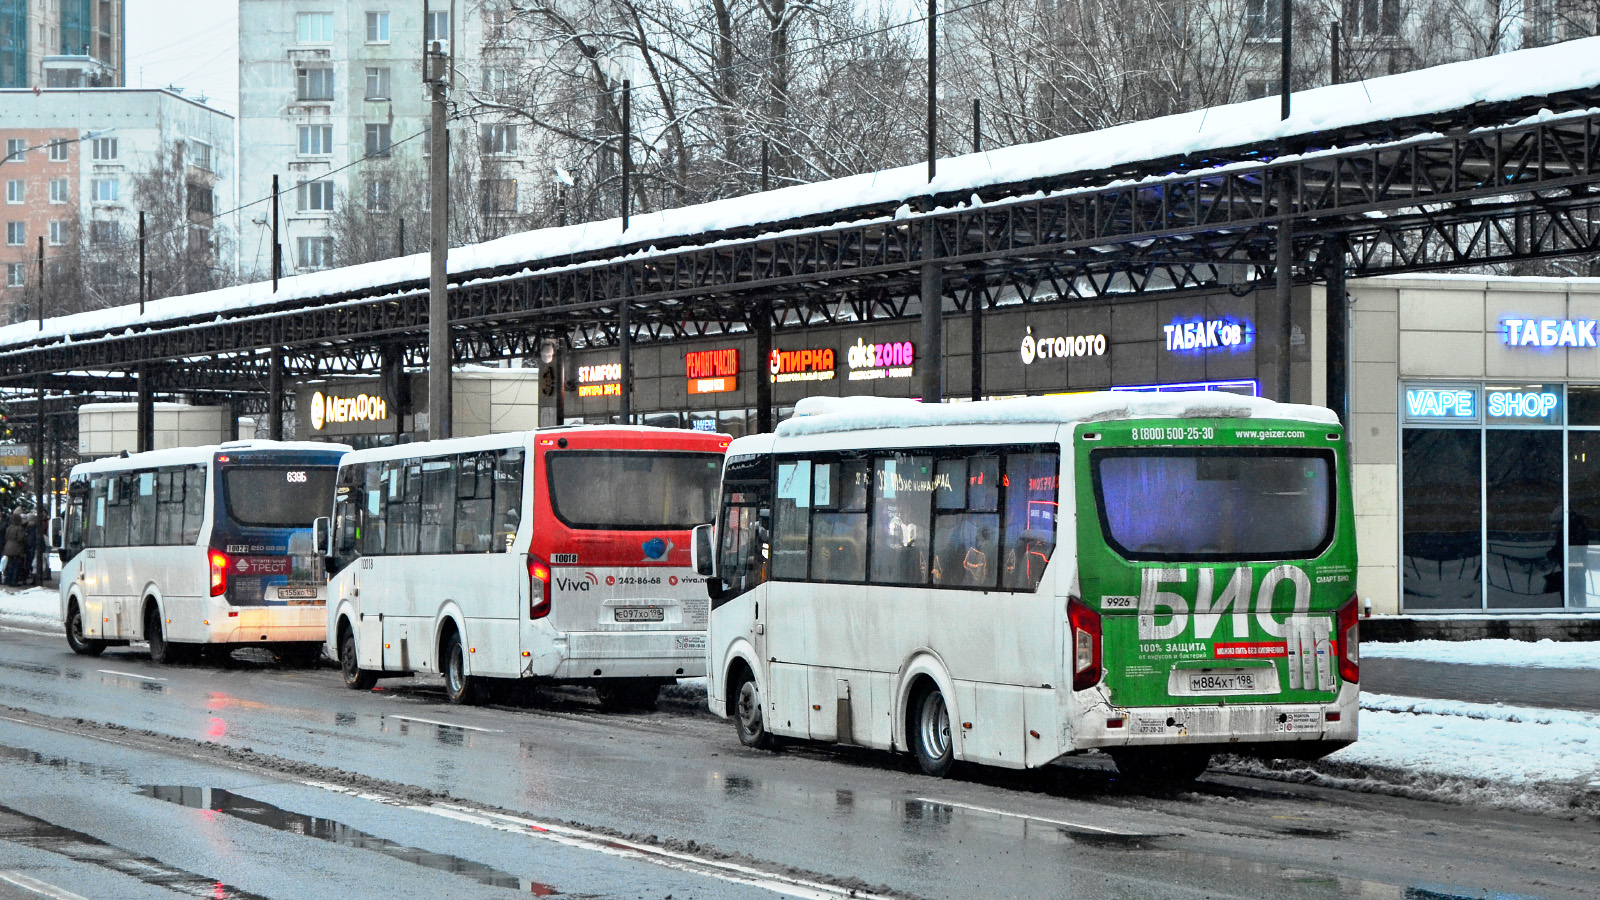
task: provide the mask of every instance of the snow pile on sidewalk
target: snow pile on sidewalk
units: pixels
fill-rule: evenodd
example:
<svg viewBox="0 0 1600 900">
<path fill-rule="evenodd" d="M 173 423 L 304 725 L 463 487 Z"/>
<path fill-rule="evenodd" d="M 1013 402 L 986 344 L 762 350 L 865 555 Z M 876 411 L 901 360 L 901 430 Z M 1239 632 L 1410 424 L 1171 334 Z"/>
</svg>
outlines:
<svg viewBox="0 0 1600 900">
<path fill-rule="evenodd" d="M 1550 814 L 1600 816 L 1600 715 L 1573 711 L 1362 693 L 1359 741 L 1315 763 L 1227 758 L 1218 766 L 1225 771 L 1365 791 Z"/>
<path fill-rule="evenodd" d="M 55 588 L 32 587 L 18 590 L 0 589 L 0 625 L 55 631 L 61 628 L 60 595 Z"/>
<path fill-rule="evenodd" d="M 1572 669 L 1600 669 L 1600 644 L 1593 642 L 1560 642 L 1548 639 L 1532 642 L 1507 639 L 1482 639 L 1467 641 L 1424 640 L 1399 643 L 1362 643 L 1361 653 L 1364 658 L 1400 659 L 1472 665 Z M 1600 680 L 1595 686 L 1600 690 Z"/>
</svg>

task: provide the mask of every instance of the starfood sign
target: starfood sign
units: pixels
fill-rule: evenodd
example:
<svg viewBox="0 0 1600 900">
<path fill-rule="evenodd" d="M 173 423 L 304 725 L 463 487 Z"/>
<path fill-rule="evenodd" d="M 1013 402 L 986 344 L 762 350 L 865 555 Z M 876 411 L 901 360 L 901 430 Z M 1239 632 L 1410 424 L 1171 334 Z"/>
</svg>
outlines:
<svg viewBox="0 0 1600 900">
<path fill-rule="evenodd" d="M 1552 348 L 1557 347 L 1597 348 L 1597 319 L 1540 319 L 1506 318 L 1501 321 L 1502 342 L 1507 346 Z"/>
<path fill-rule="evenodd" d="M 737 391 L 737 375 L 739 367 L 738 351 L 735 347 L 685 353 L 688 394 L 705 394 Z"/>
<path fill-rule="evenodd" d="M 850 370 L 849 380 L 874 380 L 888 378 L 907 378 L 913 375 L 915 352 L 912 341 L 867 344 L 859 337 L 857 342 L 847 350 L 847 363 Z"/>
<path fill-rule="evenodd" d="M 621 385 L 622 375 L 620 362 L 603 364 L 580 366 L 578 370 L 578 397 L 594 397 L 621 396 Z"/>
<path fill-rule="evenodd" d="M 769 369 L 775 383 L 780 383 L 832 380 L 835 376 L 835 351 L 830 348 L 787 351 L 773 350 L 769 356 Z"/>
<path fill-rule="evenodd" d="M 356 422 L 376 422 L 388 420 L 387 402 L 379 396 L 362 393 L 347 398 L 318 391 L 312 394 L 310 416 L 313 430 L 322 431 L 326 425 Z"/>
<path fill-rule="evenodd" d="M 1107 348 L 1107 338 L 1102 334 L 1049 337 L 1034 337 L 1033 329 L 1029 326 L 1020 346 L 1021 359 L 1025 365 L 1030 365 L 1037 359 L 1080 357 L 1087 356 L 1104 356 Z"/>
</svg>

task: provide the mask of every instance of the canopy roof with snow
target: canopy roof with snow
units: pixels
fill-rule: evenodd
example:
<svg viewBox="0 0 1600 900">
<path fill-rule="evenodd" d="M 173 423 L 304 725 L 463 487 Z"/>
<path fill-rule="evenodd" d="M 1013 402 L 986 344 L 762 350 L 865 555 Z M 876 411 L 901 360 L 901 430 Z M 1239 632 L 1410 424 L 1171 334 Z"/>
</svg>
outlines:
<svg viewBox="0 0 1600 900">
<path fill-rule="evenodd" d="M 942 160 L 931 183 L 920 164 L 634 216 L 625 235 L 617 219 L 525 232 L 450 251 L 449 269 L 457 283 L 720 240 L 883 216 L 904 202 L 953 203 L 981 194 L 985 202 L 1023 194 L 1269 158 L 1278 154 L 1414 136 L 1440 128 L 1500 124 L 1548 104 L 1567 110 L 1600 105 L 1600 36 L 1368 80 L 1312 89 L 1293 95 L 1293 116 L 1280 121 L 1277 98 L 1232 104 Z M 426 253 L 285 278 L 276 292 L 262 282 L 150 302 L 142 315 L 134 305 L 77 314 L 0 328 L 0 347 L 117 335 L 129 329 L 199 324 L 238 311 L 290 310 L 309 302 L 338 302 L 420 290 L 429 275 Z"/>
</svg>

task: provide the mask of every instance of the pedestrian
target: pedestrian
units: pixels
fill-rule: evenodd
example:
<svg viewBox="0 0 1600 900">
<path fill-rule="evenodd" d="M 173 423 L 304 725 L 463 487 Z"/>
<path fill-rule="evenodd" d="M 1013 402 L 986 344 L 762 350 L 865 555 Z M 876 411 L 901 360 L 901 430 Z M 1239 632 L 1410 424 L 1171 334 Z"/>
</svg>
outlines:
<svg viewBox="0 0 1600 900">
<path fill-rule="evenodd" d="M 4 585 L 15 586 L 21 583 L 25 555 L 27 547 L 27 537 L 22 512 L 12 512 L 10 523 L 6 530 L 3 551 L 5 562 Z"/>
<path fill-rule="evenodd" d="M 26 539 L 23 560 L 22 577 L 18 584 L 30 585 L 43 583 L 42 573 L 34 571 L 40 542 L 40 516 L 36 513 L 29 513 L 24 518 L 24 523 Z"/>
</svg>

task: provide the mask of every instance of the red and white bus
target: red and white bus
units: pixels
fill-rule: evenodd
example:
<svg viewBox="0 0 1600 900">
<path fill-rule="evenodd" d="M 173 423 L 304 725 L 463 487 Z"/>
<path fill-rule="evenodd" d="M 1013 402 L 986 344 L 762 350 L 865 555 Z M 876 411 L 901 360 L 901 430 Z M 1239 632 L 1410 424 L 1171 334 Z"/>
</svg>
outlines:
<svg viewBox="0 0 1600 900">
<path fill-rule="evenodd" d="M 530 679 L 593 685 L 603 704 L 615 708 L 649 708 L 664 683 L 705 674 L 706 589 L 690 562 L 690 529 L 713 519 L 722 462 L 729 436 L 670 429 L 623 426 L 578 426 L 409 444 L 351 452 L 340 463 L 328 546 L 328 644 L 350 687 L 364 690 L 385 674 L 440 673 L 451 702 L 474 702 L 488 679 Z"/>
</svg>

